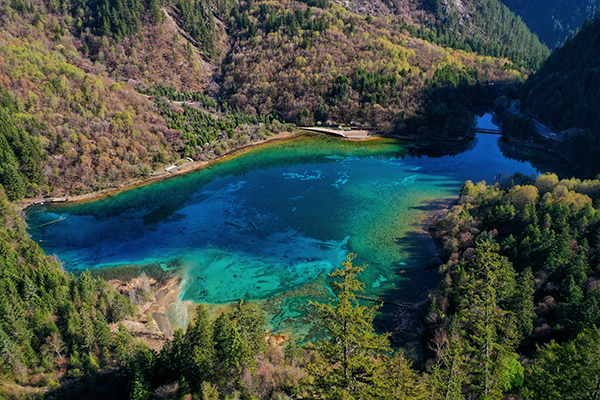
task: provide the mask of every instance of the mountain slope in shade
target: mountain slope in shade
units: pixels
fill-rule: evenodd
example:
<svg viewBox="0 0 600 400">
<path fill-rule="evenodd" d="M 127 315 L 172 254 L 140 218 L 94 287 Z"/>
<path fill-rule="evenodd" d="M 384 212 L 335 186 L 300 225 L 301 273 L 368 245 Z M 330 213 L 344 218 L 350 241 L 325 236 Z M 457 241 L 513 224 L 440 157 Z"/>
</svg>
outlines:
<svg viewBox="0 0 600 400">
<path fill-rule="evenodd" d="M 519 90 L 523 109 L 564 134 L 564 142 L 555 143 L 556 150 L 564 155 L 583 170 L 594 176 L 597 172 L 598 160 L 600 156 L 600 59 L 598 51 L 600 47 L 600 12 L 592 21 L 583 25 L 579 33 L 565 43 L 562 47 L 555 50 L 538 72 L 530 77 Z"/>
<path fill-rule="evenodd" d="M 518 15 L 520 15 L 533 32 L 539 36 L 540 40 L 551 48 L 556 48 L 575 32 L 581 25 L 586 18 L 591 18 L 596 10 L 600 7 L 600 0 L 500 0 L 507 6 Z"/>
<path fill-rule="evenodd" d="M 583 26 L 580 32 L 552 54 L 537 73 L 531 76 L 521 89 L 521 97 L 523 105 L 558 130 L 573 128 L 600 133 L 600 59 L 598 51 L 600 47 L 600 12 L 590 23 Z"/>
</svg>

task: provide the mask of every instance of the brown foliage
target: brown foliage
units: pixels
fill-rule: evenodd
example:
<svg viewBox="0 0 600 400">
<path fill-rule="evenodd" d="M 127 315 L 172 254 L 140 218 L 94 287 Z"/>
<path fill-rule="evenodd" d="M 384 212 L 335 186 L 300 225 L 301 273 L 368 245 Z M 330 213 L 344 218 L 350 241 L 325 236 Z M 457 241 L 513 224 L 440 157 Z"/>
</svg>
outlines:
<svg viewBox="0 0 600 400">
<path fill-rule="evenodd" d="M 32 121 L 45 128 L 33 132 L 49 156 L 43 169 L 50 191 L 61 188 L 74 194 L 113 186 L 122 181 L 148 174 L 153 168 L 154 158 L 169 159 L 173 154 L 172 146 L 166 138 L 157 134 L 166 130 L 163 119 L 157 116 L 153 104 L 126 83 L 116 81 L 100 74 L 104 68 L 98 64 L 91 65 L 77 50 L 78 41 L 67 33 L 58 40 L 49 33 L 53 25 L 60 22 L 50 15 L 45 24 L 31 25 L 17 15 L 13 15 L 13 21 L 5 24 L 0 39 L 0 75 L 5 86 L 14 96 L 19 107 L 18 117 L 27 130 Z M 114 49 L 115 54 L 126 53 L 122 45 Z"/>
</svg>

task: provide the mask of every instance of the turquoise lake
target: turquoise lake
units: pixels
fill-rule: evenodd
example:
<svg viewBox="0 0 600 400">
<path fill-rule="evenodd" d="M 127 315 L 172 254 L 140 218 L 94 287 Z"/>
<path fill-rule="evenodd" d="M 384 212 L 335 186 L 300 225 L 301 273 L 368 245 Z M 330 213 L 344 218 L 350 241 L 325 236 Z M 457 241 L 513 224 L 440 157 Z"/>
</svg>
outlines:
<svg viewBox="0 0 600 400">
<path fill-rule="evenodd" d="M 181 299 L 212 304 L 222 304 L 240 299 L 263 300 L 269 309 L 273 329 L 302 330 L 307 322 L 308 299 L 318 299 L 329 296 L 325 276 L 339 265 L 349 252 L 357 253 L 357 262 L 370 264 L 361 278 L 365 283 L 368 296 L 395 301 L 419 301 L 426 291 L 437 284 L 437 272 L 425 270 L 407 274 L 398 274 L 403 269 L 422 268 L 431 262 L 433 242 L 424 235 L 415 233 L 425 212 L 456 196 L 465 180 L 492 182 L 495 175 L 520 171 L 528 175 L 546 172 L 548 166 L 565 177 L 569 170 L 552 157 L 539 152 L 526 155 L 531 161 L 523 162 L 505 157 L 502 152 L 524 154 L 520 149 L 498 144 L 499 136 L 480 134 L 475 141 L 462 143 L 421 143 L 384 139 L 365 142 L 349 142 L 325 136 L 303 136 L 254 148 L 194 172 L 129 190 L 93 201 L 69 204 L 52 204 L 30 208 L 26 215 L 32 237 L 49 254 L 55 254 L 69 271 L 95 270 L 133 265 L 175 270 L 182 276 Z M 478 120 L 481 127 L 490 127 L 490 116 Z"/>
</svg>

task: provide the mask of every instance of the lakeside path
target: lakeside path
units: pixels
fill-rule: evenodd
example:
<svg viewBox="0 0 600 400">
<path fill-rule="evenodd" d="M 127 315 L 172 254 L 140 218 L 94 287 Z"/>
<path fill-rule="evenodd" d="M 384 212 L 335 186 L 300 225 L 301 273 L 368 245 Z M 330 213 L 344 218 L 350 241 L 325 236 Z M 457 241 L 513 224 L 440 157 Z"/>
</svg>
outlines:
<svg viewBox="0 0 600 400">
<path fill-rule="evenodd" d="M 195 171 L 215 162 L 223 160 L 227 158 L 245 151 L 251 148 L 257 147 L 271 142 L 290 139 L 307 133 L 306 131 L 300 130 L 291 132 L 284 132 L 271 136 L 264 140 L 250 143 L 240 147 L 234 148 L 222 155 L 210 160 L 202 161 L 195 161 L 175 171 L 161 174 L 144 178 L 133 179 L 127 182 L 122 183 L 115 187 L 94 192 L 78 195 L 53 198 L 42 198 L 40 197 L 24 199 L 13 203 L 23 210 L 31 206 L 45 203 L 90 201 L 107 196 L 113 195 L 122 191 L 134 188 L 165 179 Z M 164 169 L 168 168 L 168 165 L 162 168 Z"/>
<path fill-rule="evenodd" d="M 545 139 L 560 142 L 564 141 L 564 137 L 561 133 L 553 131 L 550 127 L 542 123 L 527 112 L 521 111 L 520 108 L 520 100 L 515 100 L 511 102 L 511 106 L 507 110 L 513 114 L 520 116 L 525 116 L 530 118 L 534 122 L 536 133 Z"/>
<path fill-rule="evenodd" d="M 210 160 L 202 161 L 194 161 L 180 168 L 171 172 L 166 172 L 168 165 L 163 168 L 163 173 L 156 175 L 143 178 L 133 179 L 127 182 L 122 183 L 115 187 L 85 194 L 70 196 L 65 196 L 54 198 L 42 198 L 40 197 L 24 199 L 14 203 L 22 210 L 26 209 L 31 206 L 47 203 L 62 202 L 77 202 L 94 200 L 103 197 L 113 195 L 122 191 L 145 185 L 154 182 L 195 171 L 213 163 L 223 160 L 252 148 L 258 147 L 276 141 L 288 140 L 301 135 L 320 133 L 321 134 L 330 134 L 322 130 L 299 128 L 298 130 L 287 132 L 283 132 L 269 137 L 263 140 L 250 143 L 243 146 L 234 148 L 228 151 L 224 154 Z M 339 130 L 337 136 L 345 140 L 364 141 L 376 139 L 382 137 L 362 130 L 359 134 L 349 136 L 339 135 Z"/>
</svg>

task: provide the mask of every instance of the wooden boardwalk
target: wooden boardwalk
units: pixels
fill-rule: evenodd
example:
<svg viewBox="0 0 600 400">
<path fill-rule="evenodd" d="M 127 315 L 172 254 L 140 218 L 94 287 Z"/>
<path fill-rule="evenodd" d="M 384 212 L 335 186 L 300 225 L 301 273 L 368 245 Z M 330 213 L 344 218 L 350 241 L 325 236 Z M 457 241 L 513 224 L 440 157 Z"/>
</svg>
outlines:
<svg viewBox="0 0 600 400">
<path fill-rule="evenodd" d="M 480 133 L 491 134 L 502 135 L 502 131 L 498 129 L 489 129 L 478 128 L 474 129 L 475 134 L 476 133 Z"/>
<path fill-rule="evenodd" d="M 368 138 L 377 131 L 373 129 L 357 129 L 343 130 L 330 128 L 316 127 L 303 127 L 300 129 L 308 131 L 322 133 L 340 137 L 351 140 L 364 140 Z M 474 131 L 476 133 L 493 134 L 498 135 L 502 135 L 502 131 L 499 129 L 493 129 L 475 128 Z"/>
</svg>

